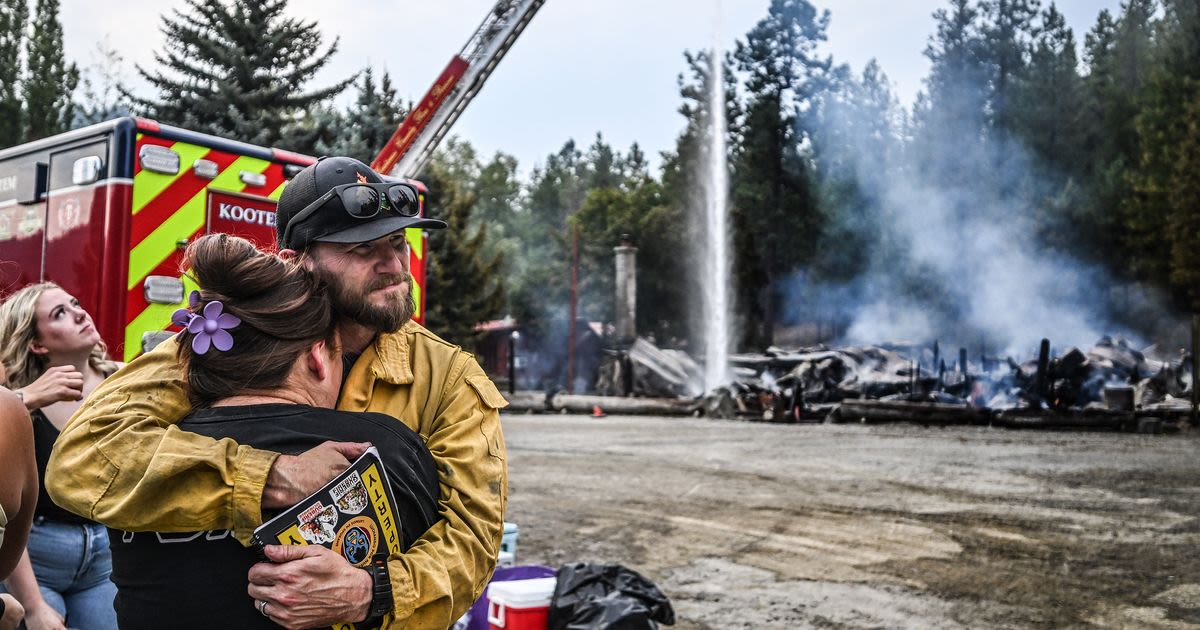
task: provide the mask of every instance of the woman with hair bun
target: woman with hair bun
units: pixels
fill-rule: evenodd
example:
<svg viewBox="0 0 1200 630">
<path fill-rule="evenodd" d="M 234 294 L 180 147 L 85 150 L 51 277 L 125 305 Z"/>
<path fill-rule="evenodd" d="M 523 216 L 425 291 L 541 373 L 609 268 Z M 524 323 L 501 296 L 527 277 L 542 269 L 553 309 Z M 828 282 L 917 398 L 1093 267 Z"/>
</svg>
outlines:
<svg viewBox="0 0 1200 630">
<path fill-rule="evenodd" d="M 258 250 L 248 240 L 217 233 L 196 240 L 185 252 L 185 266 L 201 288 L 173 318 L 183 329 L 177 337 L 178 353 L 185 368 L 185 389 L 194 409 L 179 425 L 179 429 L 224 439 L 232 450 L 240 444 L 287 454 L 298 454 L 326 441 L 374 443 L 386 467 L 401 518 L 402 548 L 407 549 L 437 518 L 438 481 L 432 457 L 419 434 L 383 414 L 335 411 L 343 368 L 331 301 L 321 280 L 298 264 Z M 248 593 L 248 570 L 261 558 L 233 538 L 229 530 L 214 531 L 195 514 L 213 513 L 199 496 L 197 505 L 180 505 L 179 529 L 175 533 L 111 531 L 117 615 L 123 630 L 146 628 L 257 628 L 302 627 L 302 620 L 273 617 L 269 603 L 253 600 Z M 365 611 L 347 611 L 346 621 L 362 622 Z M 316 545 L 310 553 L 334 553 Z M 362 570 L 345 563 L 347 571 Z"/>
</svg>

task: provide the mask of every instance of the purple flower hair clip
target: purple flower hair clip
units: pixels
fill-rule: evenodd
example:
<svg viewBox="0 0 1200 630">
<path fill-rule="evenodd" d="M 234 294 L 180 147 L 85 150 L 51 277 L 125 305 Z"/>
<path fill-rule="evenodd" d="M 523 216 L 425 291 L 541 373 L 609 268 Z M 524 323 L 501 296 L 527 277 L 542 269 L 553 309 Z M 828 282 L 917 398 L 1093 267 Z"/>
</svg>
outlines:
<svg viewBox="0 0 1200 630">
<path fill-rule="evenodd" d="M 227 351 L 233 347 L 233 339 L 228 330 L 237 327 L 241 322 L 240 318 L 228 313 L 223 313 L 223 304 L 219 301 L 211 301 L 203 307 L 203 315 L 199 315 L 188 309 L 179 309 L 172 315 L 172 321 L 194 335 L 191 346 L 194 352 L 201 355 L 206 353 L 213 346 L 219 351 Z M 193 308 L 199 305 L 199 293 L 193 291 L 189 301 Z"/>
<path fill-rule="evenodd" d="M 189 322 L 194 315 L 192 310 L 198 308 L 201 298 L 199 290 L 194 290 L 190 292 L 188 300 L 188 307 L 178 309 L 172 314 L 171 319 L 172 323 L 183 328 L 176 336 L 177 339 L 181 339 L 183 334 L 186 330 Z"/>
</svg>

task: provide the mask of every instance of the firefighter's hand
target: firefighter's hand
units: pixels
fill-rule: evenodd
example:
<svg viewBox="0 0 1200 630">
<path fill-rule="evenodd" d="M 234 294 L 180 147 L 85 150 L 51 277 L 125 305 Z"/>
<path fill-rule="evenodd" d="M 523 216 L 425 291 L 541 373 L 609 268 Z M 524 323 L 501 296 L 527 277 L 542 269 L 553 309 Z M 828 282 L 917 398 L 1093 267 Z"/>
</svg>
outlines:
<svg viewBox="0 0 1200 630">
<path fill-rule="evenodd" d="M 326 627 L 342 622 L 355 622 L 364 620 L 369 612 L 372 595 L 372 579 L 366 571 L 355 567 L 338 554 L 320 545 L 287 546 L 269 545 L 264 548 L 270 562 L 255 564 L 250 570 L 248 592 L 259 612 L 269 616 L 272 621 L 288 629 Z"/>
<path fill-rule="evenodd" d="M 327 441 L 297 456 L 283 455 L 277 458 L 269 472 L 262 496 L 262 508 L 271 509 L 289 508 L 318 490 L 332 479 L 347 469 L 352 461 L 360 456 L 370 447 L 370 443 L 356 443 Z"/>
<path fill-rule="evenodd" d="M 48 369 L 34 382 L 20 389 L 26 408 L 30 411 L 39 409 L 61 401 L 75 401 L 81 399 L 84 377 L 82 373 L 71 366 L 56 366 Z"/>
</svg>

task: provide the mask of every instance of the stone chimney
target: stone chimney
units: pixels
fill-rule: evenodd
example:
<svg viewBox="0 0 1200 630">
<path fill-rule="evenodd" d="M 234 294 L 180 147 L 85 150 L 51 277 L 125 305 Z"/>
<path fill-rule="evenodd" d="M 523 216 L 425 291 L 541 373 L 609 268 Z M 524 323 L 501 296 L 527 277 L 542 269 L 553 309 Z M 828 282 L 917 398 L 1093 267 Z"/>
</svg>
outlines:
<svg viewBox="0 0 1200 630">
<path fill-rule="evenodd" d="M 623 234 L 619 245 L 614 248 L 615 263 L 615 341 L 619 344 L 631 344 L 636 338 L 636 258 L 637 248 L 632 245 L 628 235 Z"/>
</svg>

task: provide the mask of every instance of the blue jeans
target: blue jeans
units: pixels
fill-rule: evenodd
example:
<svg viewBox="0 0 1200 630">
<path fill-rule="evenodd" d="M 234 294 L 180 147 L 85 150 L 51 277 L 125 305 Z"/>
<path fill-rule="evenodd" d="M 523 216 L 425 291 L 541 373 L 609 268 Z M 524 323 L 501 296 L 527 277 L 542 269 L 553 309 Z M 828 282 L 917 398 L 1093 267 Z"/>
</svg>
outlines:
<svg viewBox="0 0 1200 630">
<path fill-rule="evenodd" d="M 117 622 L 113 604 L 117 589 L 109 578 L 111 573 L 111 557 L 106 529 L 98 524 L 70 524 L 46 520 L 39 517 L 35 521 L 27 543 L 31 563 L 43 597 L 48 604 L 65 617 L 67 627 L 83 630 L 117 630 Z"/>
</svg>

